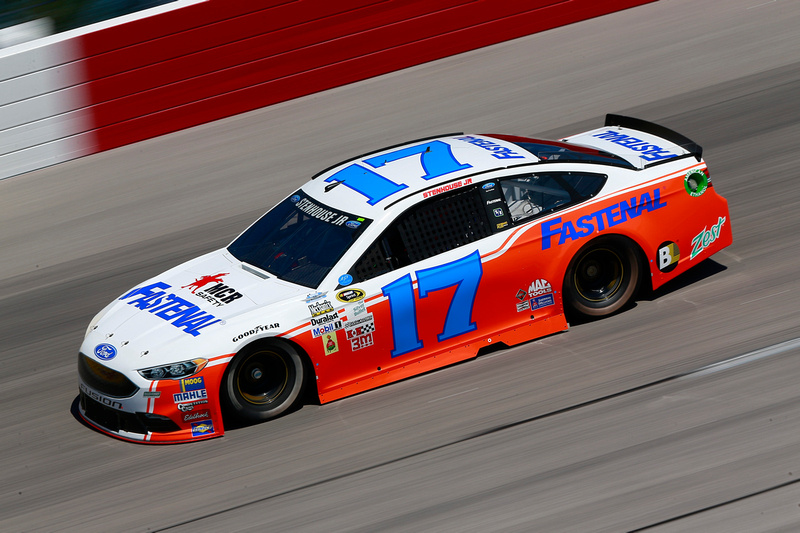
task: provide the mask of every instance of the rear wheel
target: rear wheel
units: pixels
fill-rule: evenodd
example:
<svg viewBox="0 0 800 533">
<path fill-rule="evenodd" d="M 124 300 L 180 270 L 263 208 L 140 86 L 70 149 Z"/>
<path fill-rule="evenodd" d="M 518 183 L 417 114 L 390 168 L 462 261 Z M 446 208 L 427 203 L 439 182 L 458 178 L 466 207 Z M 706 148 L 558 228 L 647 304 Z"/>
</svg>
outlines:
<svg viewBox="0 0 800 533">
<path fill-rule="evenodd" d="M 302 390 L 305 376 L 303 361 L 300 355 L 292 345 L 275 340 L 255 344 L 247 347 L 234 357 L 225 375 L 222 399 L 234 416 L 244 421 L 257 421 L 270 419 L 289 409 L 298 399 Z"/>
<path fill-rule="evenodd" d="M 635 294 L 639 284 L 641 270 L 635 247 L 621 237 L 600 237 L 583 248 L 573 259 L 567 272 L 564 285 L 565 304 L 580 314 L 591 317 L 599 317 L 611 314 L 628 304 Z"/>
</svg>

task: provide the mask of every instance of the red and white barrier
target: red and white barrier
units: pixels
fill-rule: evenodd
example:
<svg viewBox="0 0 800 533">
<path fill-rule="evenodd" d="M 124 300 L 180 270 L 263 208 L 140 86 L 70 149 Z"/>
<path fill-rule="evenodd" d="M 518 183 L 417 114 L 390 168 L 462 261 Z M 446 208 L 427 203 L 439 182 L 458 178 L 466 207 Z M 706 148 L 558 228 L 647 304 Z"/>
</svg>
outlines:
<svg viewBox="0 0 800 533">
<path fill-rule="evenodd" d="M 653 1 L 649 0 L 504 0 L 350 0 L 339 2 L 324 0 L 268 0 L 260 2 L 245 0 L 184 0 L 79 30 L 0 50 L 0 179 L 78 157 L 106 150 L 250 110 L 547 29 Z"/>
</svg>

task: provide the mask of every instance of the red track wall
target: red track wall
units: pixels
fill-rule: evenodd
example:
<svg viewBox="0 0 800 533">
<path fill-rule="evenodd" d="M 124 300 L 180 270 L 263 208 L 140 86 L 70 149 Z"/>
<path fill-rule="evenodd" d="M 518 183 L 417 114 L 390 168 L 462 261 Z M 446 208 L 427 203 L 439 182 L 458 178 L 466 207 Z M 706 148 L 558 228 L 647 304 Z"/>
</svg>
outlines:
<svg viewBox="0 0 800 533">
<path fill-rule="evenodd" d="M 204 3 L 123 24 L 83 36 L 84 63 L 96 131 L 97 152 L 348 83 L 651 1 L 647 0 L 491 0 L 349 0 L 337 2 L 326 0 L 264 1 L 240 0 L 211 0 Z"/>
</svg>

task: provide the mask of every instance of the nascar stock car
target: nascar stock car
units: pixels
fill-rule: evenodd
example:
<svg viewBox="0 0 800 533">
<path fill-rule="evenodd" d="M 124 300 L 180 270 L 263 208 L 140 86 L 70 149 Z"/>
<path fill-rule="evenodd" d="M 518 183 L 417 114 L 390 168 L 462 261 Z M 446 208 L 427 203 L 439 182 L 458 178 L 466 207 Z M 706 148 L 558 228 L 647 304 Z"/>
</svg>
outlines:
<svg viewBox="0 0 800 533">
<path fill-rule="evenodd" d="M 726 200 L 714 192 L 700 146 L 674 131 L 639 119 L 608 114 L 605 126 L 555 142 L 515 136 L 452 134 L 414 141 L 357 157 L 319 173 L 260 218 L 227 246 L 164 272 L 122 294 L 91 321 L 79 353 L 80 413 L 84 420 L 101 431 L 126 440 L 148 442 L 183 442 L 222 436 L 225 420 L 257 421 L 275 417 L 303 399 L 303 386 L 313 386 L 321 404 L 476 356 L 480 348 L 500 343 L 509 346 L 568 329 L 565 312 L 596 318 L 626 307 L 642 284 L 655 289 L 733 242 Z"/>
</svg>

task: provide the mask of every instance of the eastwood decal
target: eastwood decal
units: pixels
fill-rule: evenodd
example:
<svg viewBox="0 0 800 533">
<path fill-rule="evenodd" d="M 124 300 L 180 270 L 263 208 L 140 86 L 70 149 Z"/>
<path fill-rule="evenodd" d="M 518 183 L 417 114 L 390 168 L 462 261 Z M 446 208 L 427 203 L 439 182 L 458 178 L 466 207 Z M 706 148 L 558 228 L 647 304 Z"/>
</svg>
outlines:
<svg viewBox="0 0 800 533">
<path fill-rule="evenodd" d="M 692 251 L 690 255 L 690 260 L 692 260 L 714 242 L 715 242 L 720 235 L 722 227 L 726 221 L 726 217 L 719 217 L 717 223 L 708 230 L 705 227 L 699 234 L 692 239 Z"/>
<path fill-rule="evenodd" d="M 336 299 L 343 303 L 356 302 L 362 300 L 365 296 L 365 292 L 362 290 L 353 288 L 340 291 L 336 294 Z"/>
<path fill-rule="evenodd" d="M 658 270 L 662 272 L 671 272 L 677 265 L 680 258 L 680 252 L 677 244 L 668 240 L 660 245 L 657 251 Z"/>
<path fill-rule="evenodd" d="M 119 298 L 119 300 L 129 300 L 128 304 L 150 313 L 169 322 L 174 326 L 194 336 L 199 336 L 200 330 L 221 321 L 214 316 L 202 310 L 196 305 L 174 294 L 169 294 L 163 289 L 170 289 L 171 285 L 161 282 L 157 282 L 150 285 L 137 288 Z M 130 299 L 138 295 L 138 298 Z"/>
<path fill-rule="evenodd" d="M 595 232 L 595 227 L 598 232 L 625 222 L 629 219 L 635 218 L 646 212 L 651 212 L 666 207 L 667 203 L 661 201 L 661 190 L 657 188 L 651 192 L 645 192 L 639 197 L 633 197 L 628 201 L 623 200 L 593 213 L 579 217 L 575 223 L 571 221 L 562 222 L 562 217 L 557 217 L 542 223 L 541 229 L 542 233 L 542 249 L 549 249 L 551 245 L 551 238 L 558 234 L 559 238 L 558 245 L 564 244 L 568 239 L 575 240 L 588 236 Z"/>
<path fill-rule="evenodd" d="M 637 138 L 614 131 L 609 130 L 604 132 L 598 133 L 593 136 L 619 145 L 640 153 L 640 157 L 647 161 L 655 161 L 675 157 L 679 154 L 674 154 L 665 149 Z"/>
<path fill-rule="evenodd" d="M 183 422 L 188 422 L 192 420 L 206 419 L 210 418 L 210 410 L 206 409 L 206 410 L 199 411 L 185 414 L 183 417 Z"/>
<path fill-rule="evenodd" d="M 462 136 L 455 139 L 477 146 L 486 150 L 492 152 L 492 156 L 498 159 L 509 159 L 524 158 L 525 156 L 521 155 L 506 147 L 502 146 L 496 142 L 486 139 L 482 139 L 469 136 Z"/>
</svg>

